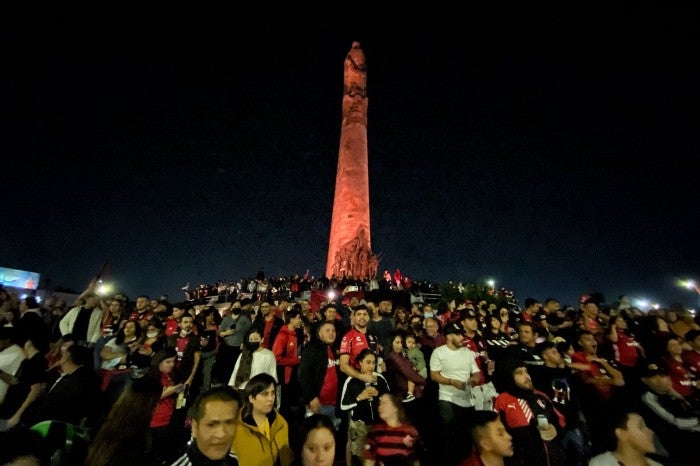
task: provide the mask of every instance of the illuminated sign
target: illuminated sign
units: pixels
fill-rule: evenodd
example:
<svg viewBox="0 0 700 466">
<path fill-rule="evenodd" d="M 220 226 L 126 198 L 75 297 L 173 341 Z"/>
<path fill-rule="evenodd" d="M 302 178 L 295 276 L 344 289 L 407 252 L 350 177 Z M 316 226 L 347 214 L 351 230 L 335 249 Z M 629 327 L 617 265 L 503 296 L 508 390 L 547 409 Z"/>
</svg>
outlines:
<svg viewBox="0 0 700 466">
<path fill-rule="evenodd" d="M 8 268 L 0 267 L 0 282 L 3 286 L 24 289 L 36 290 L 39 284 L 40 274 L 38 273 Z"/>
</svg>

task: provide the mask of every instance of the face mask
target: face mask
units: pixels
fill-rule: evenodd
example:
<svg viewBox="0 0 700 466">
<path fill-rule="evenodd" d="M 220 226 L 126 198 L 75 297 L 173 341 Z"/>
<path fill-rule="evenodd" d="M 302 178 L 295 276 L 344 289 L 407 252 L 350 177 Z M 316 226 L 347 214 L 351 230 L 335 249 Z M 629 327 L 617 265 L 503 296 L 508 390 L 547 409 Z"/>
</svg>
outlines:
<svg viewBox="0 0 700 466">
<path fill-rule="evenodd" d="M 148 338 L 154 338 L 158 336 L 158 332 L 148 332 L 147 335 Z"/>
<path fill-rule="evenodd" d="M 434 317 L 434 313 L 430 312 L 424 314 L 424 318 L 430 317 Z"/>
<path fill-rule="evenodd" d="M 251 352 L 253 352 L 257 351 L 260 347 L 261 342 L 249 342 L 248 344 L 248 348 L 249 346 Z"/>
</svg>

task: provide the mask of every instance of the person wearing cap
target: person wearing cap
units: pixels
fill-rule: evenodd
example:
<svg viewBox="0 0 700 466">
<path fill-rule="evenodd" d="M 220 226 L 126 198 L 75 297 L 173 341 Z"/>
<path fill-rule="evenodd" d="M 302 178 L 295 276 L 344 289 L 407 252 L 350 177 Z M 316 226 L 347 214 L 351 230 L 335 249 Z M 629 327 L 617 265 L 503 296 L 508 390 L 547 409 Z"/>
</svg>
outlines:
<svg viewBox="0 0 700 466">
<path fill-rule="evenodd" d="M 560 466 L 567 464 L 565 455 L 561 446 L 562 433 L 566 425 L 564 415 L 558 411 L 548 396 L 534 387 L 526 363 L 516 359 L 504 359 L 496 368 L 497 387 L 500 392 L 494 403 L 494 409 L 499 415 L 508 432 L 513 438 L 514 455 L 512 464 Z"/>
<path fill-rule="evenodd" d="M 471 309 L 466 308 L 459 311 L 459 323 L 463 326 L 464 330 L 462 337 L 462 346 L 467 348 L 473 352 L 476 356 L 476 363 L 480 370 L 479 375 L 479 380 L 472 389 L 472 395 L 475 401 L 474 405 L 476 409 L 492 409 L 493 401 L 497 395 L 495 388 L 491 382 L 490 377 L 495 367 L 494 363 L 489 357 L 485 340 L 479 332 L 479 319 L 476 311 Z"/>
<path fill-rule="evenodd" d="M 433 351 L 430 358 L 430 378 L 439 385 L 438 394 L 438 409 L 440 418 L 442 422 L 443 463 L 453 465 L 468 455 L 467 446 L 463 440 L 466 434 L 464 426 L 469 425 L 471 416 L 475 410 L 470 390 L 479 382 L 480 370 L 476 362 L 477 354 L 462 345 L 462 340 L 464 331 L 460 324 L 454 323 L 446 326 L 445 333 L 446 343 Z"/>
<path fill-rule="evenodd" d="M 697 447 L 700 443 L 700 419 L 698 413 L 689 402 L 673 389 L 668 368 L 663 360 L 656 360 L 648 363 L 641 369 L 641 380 L 647 388 L 641 397 L 640 412 L 646 423 L 656 434 L 662 446 L 668 453 L 669 458 L 682 461 L 690 461 L 686 464 L 698 464 L 691 462 L 697 460 L 698 455 Z"/>
<path fill-rule="evenodd" d="M 551 341 L 545 341 L 537 346 L 544 365 L 528 368 L 534 387 L 544 393 L 551 399 L 554 406 L 563 414 L 566 421 L 566 425 L 562 433 L 561 445 L 567 456 L 567 463 L 572 466 L 584 466 L 590 457 L 587 443 L 584 438 L 581 408 L 581 392 L 580 381 L 574 372 L 575 363 L 568 364 L 564 360 L 555 343 Z"/>
</svg>

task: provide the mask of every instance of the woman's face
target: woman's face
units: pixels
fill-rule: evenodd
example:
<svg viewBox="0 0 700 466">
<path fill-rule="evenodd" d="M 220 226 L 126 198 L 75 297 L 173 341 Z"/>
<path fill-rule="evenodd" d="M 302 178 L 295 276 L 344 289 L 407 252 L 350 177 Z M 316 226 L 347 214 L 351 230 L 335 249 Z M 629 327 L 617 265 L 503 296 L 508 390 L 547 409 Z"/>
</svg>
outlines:
<svg viewBox="0 0 700 466">
<path fill-rule="evenodd" d="M 402 352 L 403 348 L 403 342 L 401 336 L 395 336 L 392 342 L 392 350 L 397 353 L 398 353 Z"/>
<path fill-rule="evenodd" d="M 135 335 L 136 331 L 136 323 L 134 322 L 127 322 L 124 327 L 124 333 L 125 337 L 132 337 Z"/>
<path fill-rule="evenodd" d="M 302 449 L 302 466 L 332 466 L 335 458 L 335 440 L 332 432 L 327 427 L 320 427 L 309 431 Z"/>
<path fill-rule="evenodd" d="M 271 412 L 274 406 L 275 402 L 275 386 L 276 385 L 272 384 L 266 388 L 266 389 L 254 396 L 252 395 L 249 396 L 249 401 L 251 402 L 252 408 L 254 413 L 266 415 Z"/>
<path fill-rule="evenodd" d="M 360 368 L 360 372 L 364 374 L 365 373 L 372 373 L 375 371 L 376 363 L 376 357 L 372 354 L 368 354 L 359 362 Z"/>
<path fill-rule="evenodd" d="M 159 372 L 167 374 L 171 373 L 174 367 L 175 363 L 175 357 L 170 357 L 172 358 L 167 358 L 160 362 L 159 367 Z"/>
<path fill-rule="evenodd" d="M 396 317 L 400 320 L 402 321 L 406 318 L 406 314 L 405 310 L 401 309 L 398 309 L 396 313 Z"/>
<path fill-rule="evenodd" d="M 491 328 L 495 330 L 500 328 L 500 322 L 499 318 L 495 317 L 491 317 L 490 322 L 490 324 Z"/>
</svg>

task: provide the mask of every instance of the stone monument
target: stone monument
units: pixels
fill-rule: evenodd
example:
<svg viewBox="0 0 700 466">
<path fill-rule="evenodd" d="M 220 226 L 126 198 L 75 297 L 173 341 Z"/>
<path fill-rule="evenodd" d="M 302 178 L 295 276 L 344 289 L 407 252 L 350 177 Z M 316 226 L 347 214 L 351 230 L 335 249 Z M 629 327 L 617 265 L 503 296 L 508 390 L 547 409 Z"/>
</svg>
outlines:
<svg viewBox="0 0 700 466">
<path fill-rule="evenodd" d="M 344 61 L 344 88 L 342 104 L 342 117 L 339 152 L 326 272 L 326 277 L 353 277 L 357 279 L 375 278 L 379 260 L 371 249 L 367 135 L 367 111 L 368 103 L 366 87 L 366 63 L 364 54 L 358 42 L 354 42 Z"/>
</svg>

